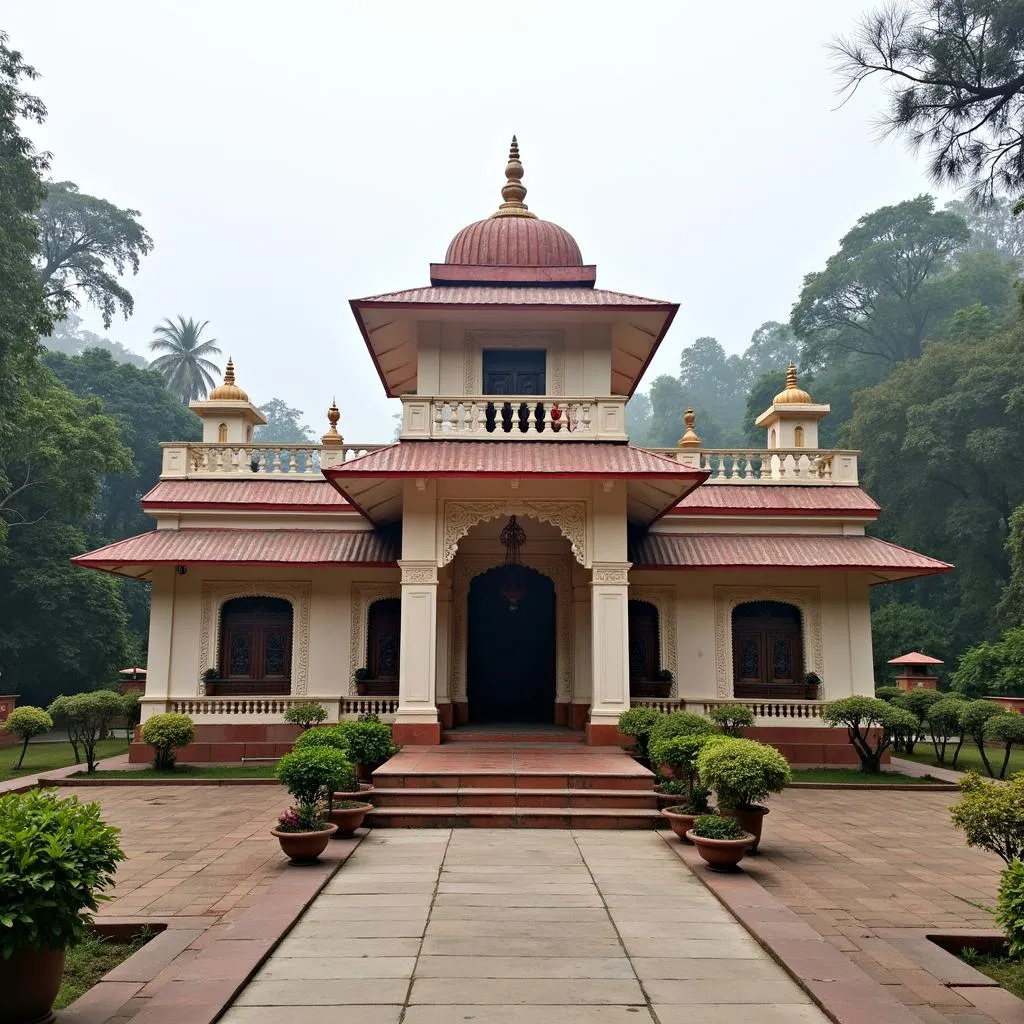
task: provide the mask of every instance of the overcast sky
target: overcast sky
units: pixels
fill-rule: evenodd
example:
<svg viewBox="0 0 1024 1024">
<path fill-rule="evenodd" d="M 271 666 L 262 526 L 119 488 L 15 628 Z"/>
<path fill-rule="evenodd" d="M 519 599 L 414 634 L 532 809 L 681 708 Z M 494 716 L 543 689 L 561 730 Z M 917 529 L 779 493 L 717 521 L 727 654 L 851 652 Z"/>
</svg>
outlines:
<svg viewBox="0 0 1024 1024">
<path fill-rule="evenodd" d="M 731 3 L 485 0 L 420 2 L 215 0 L 11 0 L 0 23 L 42 77 L 34 86 L 50 109 L 46 127 L 31 131 L 39 146 L 53 152 L 52 175 L 140 214 L 156 245 L 137 277 L 126 281 L 137 299 L 134 317 L 114 324 L 110 336 L 145 355 L 154 324 L 178 313 L 206 320 L 257 404 L 276 396 L 302 409 L 318 434 L 326 427 L 324 411 L 336 393 L 347 441 L 389 440 L 392 414 L 348 308 L 347 299 L 423 284 L 459 227 L 491 214 L 498 201 L 510 135 L 519 137 L 531 210 L 568 228 L 598 271 L 598 286 L 678 301 L 683 307 L 645 379 L 678 371 L 679 352 L 697 336 L 715 335 L 729 351 L 740 351 L 763 320 L 785 320 L 806 272 L 821 268 L 843 234 L 867 211 L 931 190 L 922 166 L 896 141 L 878 142 L 871 131 L 880 95 L 868 91 L 840 109 L 826 43 L 874 5 L 868 0 L 735 0 Z"/>
</svg>

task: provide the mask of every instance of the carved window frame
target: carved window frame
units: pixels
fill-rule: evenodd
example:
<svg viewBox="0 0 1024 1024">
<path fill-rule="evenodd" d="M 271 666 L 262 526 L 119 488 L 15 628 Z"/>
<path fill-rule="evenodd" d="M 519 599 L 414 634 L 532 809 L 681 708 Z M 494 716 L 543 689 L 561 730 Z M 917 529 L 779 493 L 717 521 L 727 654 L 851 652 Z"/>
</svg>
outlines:
<svg viewBox="0 0 1024 1024">
<path fill-rule="evenodd" d="M 197 671 L 197 696 L 205 696 L 204 674 L 208 668 L 219 666 L 221 639 L 220 623 L 222 606 L 230 599 L 248 597 L 268 597 L 288 600 L 293 610 L 291 681 L 291 696 L 304 696 L 308 691 L 309 641 L 312 584 L 307 582 L 249 581 L 206 581 L 201 586 L 201 616 Z"/>
<path fill-rule="evenodd" d="M 482 353 L 484 349 L 506 348 L 511 349 L 542 349 L 546 351 L 545 375 L 546 395 L 560 397 L 564 395 L 565 381 L 565 331 L 561 329 L 542 329 L 532 330 L 511 328 L 507 330 L 495 329 L 466 330 L 463 352 L 463 386 L 465 395 L 481 395 L 483 390 Z"/>
<path fill-rule="evenodd" d="M 716 694 L 718 698 L 731 698 L 733 694 L 732 618 L 734 609 L 741 604 L 759 601 L 774 601 L 792 605 L 800 611 L 804 673 L 814 672 L 824 679 L 821 595 L 819 587 L 797 587 L 783 588 L 767 586 L 714 587 L 716 672 Z M 825 692 L 827 683 L 823 682 L 819 699 L 826 699 Z"/>
<path fill-rule="evenodd" d="M 349 678 L 345 692 L 350 696 L 355 696 L 357 692 L 355 677 L 356 669 L 363 666 L 368 652 L 369 608 L 376 602 L 387 599 L 401 599 L 402 592 L 401 583 L 361 583 L 355 582 L 351 584 L 350 595 L 351 620 Z"/>
</svg>

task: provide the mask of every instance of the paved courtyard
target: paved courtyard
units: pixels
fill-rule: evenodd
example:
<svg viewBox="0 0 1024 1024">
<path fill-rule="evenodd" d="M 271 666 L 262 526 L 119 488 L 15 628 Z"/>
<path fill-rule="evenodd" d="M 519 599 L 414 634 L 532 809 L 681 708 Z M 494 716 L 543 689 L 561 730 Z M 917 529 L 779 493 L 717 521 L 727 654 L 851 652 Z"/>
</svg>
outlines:
<svg viewBox="0 0 1024 1024">
<path fill-rule="evenodd" d="M 640 1024 L 644 1021 L 677 1024 L 698 1018 L 708 1024 L 757 1021 L 761 1024 L 825 1022 L 823 1015 L 653 832 L 440 829 L 372 832 L 238 998 L 223 1024 L 271 1024 L 293 1014 L 312 1024 L 343 1020 L 352 1024 L 444 1024 L 465 1019 L 481 1024 Z"/>
</svg>

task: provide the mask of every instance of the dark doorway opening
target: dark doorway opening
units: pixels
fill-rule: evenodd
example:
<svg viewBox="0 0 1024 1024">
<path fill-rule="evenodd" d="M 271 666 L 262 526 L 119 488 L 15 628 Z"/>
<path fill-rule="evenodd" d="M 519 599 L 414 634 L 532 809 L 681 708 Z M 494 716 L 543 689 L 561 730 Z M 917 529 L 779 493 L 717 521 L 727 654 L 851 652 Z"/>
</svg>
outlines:
<svg viewBox="0 0 1024 1024">
<path fill-rule="evenodd" d="M 553 723 L 555 711 L 555 585 L 548 577 L 528 567 L 519 568 L 519 580 L 525 590 L 514 611 L 510 610 L 510 600 L 502 592 L 508 582 L 508 570 L 501 565 L 477 577 L 471 583 L 468 598 L 467 698 L 469 723 Z"/>
</svg>

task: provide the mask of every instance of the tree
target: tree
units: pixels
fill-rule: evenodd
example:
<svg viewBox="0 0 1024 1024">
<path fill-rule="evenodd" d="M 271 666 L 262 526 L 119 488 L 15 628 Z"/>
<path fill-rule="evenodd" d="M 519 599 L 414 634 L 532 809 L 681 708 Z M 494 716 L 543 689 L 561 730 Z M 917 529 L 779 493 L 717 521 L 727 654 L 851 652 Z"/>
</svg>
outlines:
<svg viewBox="0 0 1024 1024">
<path fill-rule="evenodd" d="M 971 234 L 966 251 L 993 253 L 1006 259 L 1015 260 L 1020 264 L 1024 259 L 1024 220 L 1014 214 L 1012 201 L 1001 195 L 986 205 L 980 206 L 961 200 L 954 200 L 947 203 L 944 209 L 961 217 L 967 225 Z"/>
<path fill-rule="evenodd" d="M 24 705 L 15 708 L 0 726 L 6 731 L 20 736 L 23 741 L 19 760 L 14 767 L 15 771 L 21 768 L 29 741 L 35 736 L 43 734 L 53 728 L 53 720 L 47 712 L 40 708 L 29 705 Z"/>
<path fill-rule="evenodd" d="M 261 413 L 267 418 L 267 424 L 258 426 L 254 433 L 254 440 L 263 443 L 292 444 L 308 444 L 315 443 L 315 437 L 312 428 L 306 424 L 299 422 L 303 416 L 303 411 L 288 406 L 282 399 L 274 398 L 259 408 Z"/>
<path fill-rule="evenodd" d="M 181 403 L 187 405 L 190 401 L 204 398 L 216 383 L 213 374 L 219 374 L 219 367 L 207 357 L 221 353 L 215 339 L 202 339 L 202 333 L 209 321 L 199 323 L 191 318 L 186 319 L 179 313 L 176 324 L 167 318 L 154 329 L 155 338 L 150 342 L 150 349 L 163 353 L 151 362 L 151 367 L 163 376 L 170 391 L 179 397 Z"/>
<path fill-rule="evenodd" d="M 951 681 L 952 689 L 970 696 L 979 697 L 990 694 L 1019 696 L 1024 694 L 1024 626 L 1007 630 L 997 641 L 984 641 L 969 648 L 962 656 Z"/>
<path fill-rule="evenodd" d="M 675 447 L 683 432 L 683 415 L 687 406 L 679 379 L 663 374 L 653 381 L 650 390 L 650 423 L 646 443 L 652 447 Z"/>
<path fill-rule="evenodd" d="M 800 354 L 800 342 L 789 325 L 770 320 L 761 324 L 753 333 L 749 344 L 742 356 L 742 375 L 744 389 L 749 391 L 763 375 L 771 373 L 783 374 L 790 361 L 797 362 Z"/>
<path fill-rule="evenodd" d="M 756 419 L 769 408 L 775 396 L 786 387 L 786 374 L 783 370 L 763 373 L 756 379 L 746 397 L 743 421 L 743 433 L 748 443 L 758 446 L 765 446 L 765 430 L 755 425 Z"/>
<path fill-rule="evenodd" d="M 148 254 L 153 246 L 152 239 L 138 221 L 139 211 L 119 208 L 107 201 L 82 193 L 74 182 L 50 182 L 38 216 L 42 246 L 39 275 L 48 295 L 62 308 L 76 308 L 81 304 L 76 293 L 80 292 L 99 309 L 105 326 L 109 328 L 116 310 L 120 309 L 127 320 L 135 306 L 132 296 L 116 279 L 129 267 L 137 275 L 142 256 Z"/>
<path fill-rule="evenodd" d="M 947 259 L 967 243 L 970 233 L 963 220 L 951 212 L 935 211 L 933 197 L 925 195 L 864 215 L 841 240 L 839 251 L 827 260 L 825 270 L 807 275 L 791 317 L 791 325 L 804 344 L 803 358 L 811 366 L 823 366 L 839 357 L 855 353 L 892 364 L 918 357 L 934 320 L 931 281 L 948 269 Z"/>
<path fill-rule="evenodd" d="M 126 363 L 141 369 L 149 368 L 149 361 L 118 342 L 107 337 L 82 328 L 80 318 L 70 311 L 63 319 L 55 324 L 52 332 L 49 336 L 42 339 L 43 347 L 52 352 L 59 352 L 69 356 L 79 356 L 89 349 L 101 349 L 109 353 L 115 361 Z"/>
<path fill-rule="evenodd" d="M 727 356 L 721 344 L 713 337 L 700 337 L 683 350 L 680 361 L 680 386 L 687 403 L 697 411 L 701 435 L 707 448 L 732 444 L 739 440 L 739 431 L 744 405 L 744 369 L 741 356 Z"/>
<path fill-rule="evenodd" d="M 646 444 L 651 422 L 651 403 L 647 394 L 636 392 L 626 405 L 625 414 L 626 433 L 635 444 Z"/>
<path fill-rule="evenodd" d="M 880 123 L 884 133 L 904 136 L 912 150 L 927 149 L 931 177 L 941 185 L 967 185 L 971 201 L 991 201 L 1000 188 L 1014 196 L 1024 191 L 1024 73 L 1024 6 L 1004 0 L 907 0 L 886 6 L 865 17 L 852 37 L 836 39 L 833 49 L 845 91 L 851 92 L 874 75 L 882 77 L 890 101 Z"/>
</svg>

